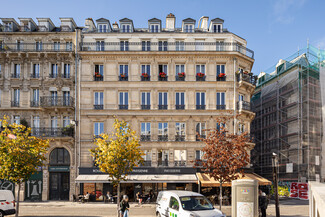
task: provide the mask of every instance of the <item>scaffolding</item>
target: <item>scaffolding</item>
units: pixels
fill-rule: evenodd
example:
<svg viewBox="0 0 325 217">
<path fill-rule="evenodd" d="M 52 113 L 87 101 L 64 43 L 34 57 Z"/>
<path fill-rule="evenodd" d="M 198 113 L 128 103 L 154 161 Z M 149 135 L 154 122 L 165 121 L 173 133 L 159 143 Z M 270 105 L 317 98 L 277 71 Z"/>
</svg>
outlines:
<svg viewBox="0 0 325 217">
<path fill-rule="evenodd" d="M 256 145 L 252 153 L 252 161 L 255 172 L 271 180 L 272 178 L 272 152 L 277 153 L 279 160 L 279 180 L 285 182 L 300 181 L 302 182 L 320 180 L 321 170 L 322 132 L 323 132 L 321 87 L 320 68 L 325 58 L 325 51 L 316 48 L 311 45 L 306 48 L 300 50 L 291 56 L 283 60 L 282 59 L 275 65 L 265 72 L 260 72 L 256 89 L 252 99 L 252 110 L 257 114 L 252 123 L 251 132 L 253 135 Z"/>
</svg>

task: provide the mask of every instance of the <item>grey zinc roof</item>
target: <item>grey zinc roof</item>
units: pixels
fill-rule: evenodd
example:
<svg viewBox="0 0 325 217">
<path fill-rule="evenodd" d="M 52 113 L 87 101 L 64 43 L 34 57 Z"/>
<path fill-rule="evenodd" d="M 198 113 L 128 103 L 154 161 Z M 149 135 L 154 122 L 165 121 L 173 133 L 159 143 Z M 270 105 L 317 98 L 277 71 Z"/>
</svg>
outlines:
<svg viewBox="0 0 325 217">
<path fill-rule="evenodd" d="M 99 22 L 109 22 L 109 20 L 104 18 L 100 18 L 96 20 L 97 24 Z"/>
<path fill-rule="evenodd" d="M 157 22 L 161 23 L 161 20 L 156 18 L 151 18 L 153 19 L 149 19 L 148 22 Z"/>
<path fill-rule="evenodd" d="M 191 18 L 187 18 L 182 20 L 184 21 L 182 22 L 191 22 L 195 23 L 197 21 Z"/>
<path fill-rule="evenodd" d="M 124 18 L 119 20 L 121 22 L 134 22 L 130 19 L 128 18 Z"/>
<path fill-rule="evenodd" d="M 224 23 L 224 20 L 220 18 L 214 18 L 216 19 L 212 19 L 211 22 L 218 23 Z"/>
</svg>

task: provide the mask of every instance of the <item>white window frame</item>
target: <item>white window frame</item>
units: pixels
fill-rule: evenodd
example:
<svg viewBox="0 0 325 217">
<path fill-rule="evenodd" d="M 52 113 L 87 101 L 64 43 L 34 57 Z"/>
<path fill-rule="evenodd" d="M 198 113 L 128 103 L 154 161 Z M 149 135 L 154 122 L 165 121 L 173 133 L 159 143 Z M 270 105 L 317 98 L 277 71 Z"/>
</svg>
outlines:
<svg viewBox="0 0 325 217">
<path fill-rule="evenodd" d="M 63 119 L 63 127 L 68 127 L 66 126 L 70 125 L 70 117 L 68 116 L 64 116 Z"/>
<path fill-rule="evenodd" d="M 196 125 L 196 133 L 199 133 L 199 135 L 206 135 L 206 130 L 205 132 L 206 128 L 206 123 L 204 122 L 197 122 Z"/>
<path fill-rule="evenodd" d="M 150 32 L 152 33 L 156 33 L 160 32 L 160 25 L 158 24 L 151 24 L 150 27 Z"/>
<path fill-rule="evenodd" d="M 32 96 L 33 102 L 39 102 L 39 90 L 40 89 L 37 88 L 33 89 L 32 95 L 33 94 Z"/>
<path fill-rule="evenodd" d="M 103 105 L 104 96 L 104 92 L 100 91 L 96 91 L 95 93 L 94 91 L 94 105 Z"/>
<path fill-rule="evenodd" d="M 187 93 L 183 92 L 175 92 L 175 105 L 183 105 L 185 106 L 185 94 Z M 184 104 L 182 104 L 182 96 L 183 94 L 183 98 Z M 177 100 L 179 103 L 177 104 Z M 176 99 L 178 98 L 178 100 Z M 178 94 L 178 97 L 177 96 Z"/>
<path fill-rule="evenodd" d="M 168 92 L 159 92 L 158 95 L 158 105 L 168 105 Z M 161 100 L 162 104 L 159 104 Z"/>
<path fill-rule="evenodd" d="M 206 92 L 196 92 L 196 105 L 206 105 Z M 199 100 L 198 98 L 199 96 Z"/>
<path fill-rule="evenodd" d="M 167 135 L 168 137 L 168 122 L 158 122 L 158 134 L 159 136 L 163 136 Z"/>
<path fill-rule="evenodd" d="M 121 27 L 121 29 L 123 33 L 127 33 L 131 32 L 131 25 L 129 24 L 122 24 Z"/>
<path fill-rule="evenodd" d="M 54 44 L 54 50 L 57 51 L 61 50 L 60 49 L 60 42 L 56 41 L 52 43 Z"/>
<path fill-rule="evenodd" d="M 96 51 L 104 51 L 105 49 L 105 41 L 103 40 L 97 40 L 96 43 Z"/>
<path fill-rule="evenodd" d="M 120 43 L 120 51 L 129 51 L 129 41 L 127 40 L 121 40 Z"/>
<path fill-rule="evenodd" d="M 184 32 L 189 33 L 193 33 L 194 31 L 194 24 L 184 24 Z"/>
<path fill-rule="evenodd" d="M 33 116 L 32 119 L 32 127 L 35 128 L 40 128 L 40 117 L 38 116 Z"/>
<path fill-rule="evenodd" d="M 123 64 L 119 65 L 119 75 L 125 74 L 124 75 L 128 76 L 128 74 L 129 68 L 127 64 Z"/>
<path fill-rule="evenodd" d="M 142 64 L 141 67 L 141 74 L 143 73 L 147 73 L 150 77 L 151 66 L 152 65 L 146 64 Z"/>
<path fill-rule="evenodd" d="M 98 32 L 100 33 L 104 33 L 108 32 L 108 25 L 106 24 L 98 24 Z"/>
<path fill-rule="evenodd" d="M 104 133 L 104 122 L 94 122 L 94 134 L 95 136 L 99 136 L 100 134 Z"/>
<path fill-rule="evenodd" d="M 226 93 L 224 92 L 217 92 L 216 95 L 216 105 L 226 105 Z M 224 101 L 224 104 L 222 104 L 222 101 Z M 219 96 L 219 101 L 218 98 L 218 94 Z"/>
<path fill-rule="evenodd" d="M 175 43 L 176 51 L 185 51 L 185 44 L 184 40 L 177 40 Z"/>
<path fill-rule="evenodd" d="M 13 118 L 13 123 L 15 123 L 19 125 L 21 120 L 19 115 L 14 115 Z"/>
<path fill-rule="evenodd" d="M 186 162 L 187 160 L 187 152 L 184 148 L 184 150 L 175 149 L 177 150 L 174 150 L 174 159 L 175 161 Z"/>
<path fill-rule="evenodd" d="M 14 89 L 13 90 L 13 101 L 17 102 L 19 105 L 20 101 L 20 89 L 16 89 L 18 88 Z"/>
<path fill-rule="evenodd" d="M 186 123 L 184 122 L 176 122 L 175 125 L 175 135 L 185 136 L 186 132 Z"/>
<path fill-rule="evenodd" d="M 50 128 L 53 129 L 59 128 L 58 127 L 58 117 L 56 116 L 51 116 L 50 124 Z"/>
<path fill-rule="evenodd" d="M 185 64 L 176 64 L 175 67 L 176 74 L 177 76 L 179 72 L 180 73 L 184 72 L 185 74 Z"/>
<path fill-rule="evenodd" d="M 20 78 L 21 69 L 21 65 L 19 64 L 15 64 L 14 66 L 14 70 L 15 76 L 16 78 Z"/>
<path fill-rule="evenodd" d="M 34 64 L 33 65 L 33 70 L 34 76 L 35 78 L 39 78 L 40 76 L 40 64 L 38 63 Z"/>
<path fill-rule="evenodd" d="M 195 66 L 196 70 L 196 75 L 198 73 L 202 73 L 206 75 L 206 69 L 205 64 L 196 64 L 196 68 Z"/>
<path fill-rule="evenodd" d="M 216 76 L 220 76 L 218 75 L 222 73 L 226 74 L 226 65 L 224 64 L 217 64 L 216 67 Z"/>
<path fill-rule="evenodd" d="M 145 135 L 151 135 L 151 123 L 149 122 L 141 122 L 140 127 L 141 135 L 147 136 Z"/>
<path fill-rule="evenodd" d="M 119 92 L 119 105 L 128 105 L 129 97 L 128 92 Z"/>
<path fill-rule="evenodd" d="M 142 48 L 142 51 L 150 51 L 151 49 L 151 41 L 149 40 L 142 40 L 141 44 Z"/>
<path fill-rule="evenodd" d="M 51 64 L 51 68 L 52 78 L 57 78 L 58 76 L 58 64 Z"/>
</svg>

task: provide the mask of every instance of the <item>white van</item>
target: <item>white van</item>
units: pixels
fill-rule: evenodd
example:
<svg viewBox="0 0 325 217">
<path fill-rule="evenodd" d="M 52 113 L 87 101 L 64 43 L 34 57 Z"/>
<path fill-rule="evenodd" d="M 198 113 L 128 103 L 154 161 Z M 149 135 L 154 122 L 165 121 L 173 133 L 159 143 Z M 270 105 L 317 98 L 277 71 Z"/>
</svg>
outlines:
<svg viewBox="0 0 325 217">
<path fill-rule="evenodd" d="M 219 210 L 214 208 L 210 201 L 205 197 L 199 193 L 187 191 L 160 191 L 157 198 L 156 213 L 157 217 L 227 217 Z"/>
<path fill-rule="evenodd" d="M 13 194 L 10 190 L 0 190 L 0 217 L 2 217 L 6 215 L 10 215 L 15 214 L 15 202 Z"/>
</svg>

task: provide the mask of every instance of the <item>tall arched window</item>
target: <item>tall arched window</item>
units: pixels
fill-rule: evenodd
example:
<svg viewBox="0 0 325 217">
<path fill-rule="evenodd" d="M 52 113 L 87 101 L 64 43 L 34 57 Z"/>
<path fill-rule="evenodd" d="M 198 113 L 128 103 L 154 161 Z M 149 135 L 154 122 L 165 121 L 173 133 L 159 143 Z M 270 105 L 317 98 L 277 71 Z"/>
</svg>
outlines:
<svg viewBox="0 0 325 217">
<path fill-rule="evenodd" d="M 50 155 L 50 164 L 51 166 L 64 165 L 70 165 L 70 156 L 68 151 L 64 148 L 57 148 L 53 150 Z"/>
</svg>

